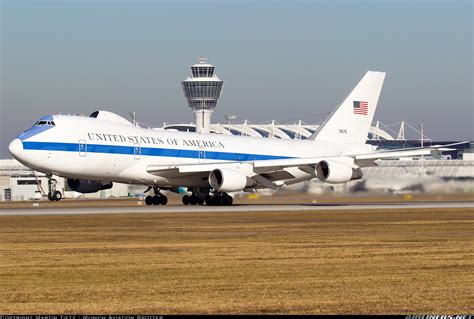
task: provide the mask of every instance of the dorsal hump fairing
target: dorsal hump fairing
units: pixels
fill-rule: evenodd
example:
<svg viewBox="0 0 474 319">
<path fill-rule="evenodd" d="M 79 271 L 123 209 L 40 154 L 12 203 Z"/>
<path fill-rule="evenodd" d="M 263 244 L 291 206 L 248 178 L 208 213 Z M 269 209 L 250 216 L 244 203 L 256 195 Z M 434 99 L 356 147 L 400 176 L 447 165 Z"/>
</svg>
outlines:
<svg viewBox="0 0 474 319">
<path fill-rule="evenodd" d="M 107 111 L 100 110 L 92 113 L 91 113 L 90 117 L 92 118 L 96 118 L 100 120 L 112 122 L 122 124 L 129 125 L 133 126 L 133 123 L 132 123 L 123 117 L 117 114 Z"/>
<path fill-rule="evenodd" d="M 368 71 L 365 75 L 343 102 L 331 114 L 310 138 L 315 140 L 356 144 L 365 144 L 374 115 L 385 77 L 385 72 Z"/>
</svg>

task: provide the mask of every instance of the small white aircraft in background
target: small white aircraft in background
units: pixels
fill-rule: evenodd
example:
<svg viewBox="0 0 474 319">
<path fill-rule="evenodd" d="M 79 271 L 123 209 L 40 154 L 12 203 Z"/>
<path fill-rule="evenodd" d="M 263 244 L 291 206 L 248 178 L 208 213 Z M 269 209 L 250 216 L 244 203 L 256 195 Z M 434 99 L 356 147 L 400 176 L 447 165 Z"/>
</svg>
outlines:
<svg viewBox="0 0 474 319">
<path fill-rule="evenodd" d="M 56 189 L 53 175 L 65 177 L 70 189 L 84 194 L 111 188 L 113 182 L 145 185 L 154 190 L 154 196 L 147 196 L 145 200 L 147 205 L 167 204 L 167 198 L 159 190 L 177 191 L 178 187 L 187 187 L 193 194 L 183 196 L 183 204 L 231 205 L 233 199 L 226 192 L 251 191 L 261 188 L 273 189 L 315 178 L 327 183 L 342 183 L 363 177 L 359 167 L 375 165 L 377 159 L 430 154 L 435 147 L 386 151 L 376 151 L 373 146 L 365 144 L 385 77 L 385 73 L 368 71 L 354 89 L 308 140 L 290 140 L 182 132 L 146 129 L 137 127 L 119 115 L 105 111 L 95 111 L 90 117 L 57 115 L 49 115 L 42 118 L 10 143 L 9 151 L 18 161 L 33 169 L 47 174 L 50 178 L 48 198 L 52 200 L 61 200 L 62 194 Z"/>
</svg>

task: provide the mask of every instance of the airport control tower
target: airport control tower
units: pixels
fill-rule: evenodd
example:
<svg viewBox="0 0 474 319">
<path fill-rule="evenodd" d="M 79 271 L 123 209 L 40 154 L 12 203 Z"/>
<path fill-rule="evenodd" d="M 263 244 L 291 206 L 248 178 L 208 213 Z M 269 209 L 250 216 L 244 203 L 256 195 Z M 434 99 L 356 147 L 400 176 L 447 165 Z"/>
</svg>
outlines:
<svg viewBox="0 0 474 319">
<path fill-rule="evenodd" d="M 214 73 L 215 67 L 212 65 L 207 63 L 207 58 L 199 58 L 198 63 L 191 66 L 192 75 L 182 82 L 183 91 L 188 101 L 189 106 L 193 111 L 195 115 L 196 127 L 196 132 L 201 133 L 210 133 L 210 122 L 212 113 L 217 105 L 218 100 L 220 96 L 224 82 L 219 79 Z"/>
</svg>

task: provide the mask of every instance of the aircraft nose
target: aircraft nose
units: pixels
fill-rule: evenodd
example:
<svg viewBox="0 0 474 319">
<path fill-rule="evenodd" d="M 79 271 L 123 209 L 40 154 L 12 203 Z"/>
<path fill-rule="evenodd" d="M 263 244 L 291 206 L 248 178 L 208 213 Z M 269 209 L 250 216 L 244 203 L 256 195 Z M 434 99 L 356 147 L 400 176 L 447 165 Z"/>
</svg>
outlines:
<svg viewBox="0 0 474 319">
<path fill-rule="evenodd" d="M 16 137 L 9 145 L 9 151 L 13 157 L 18 158 L 23 150 L 23 145 L 21 140 L 17 138 Z"/>
</svg>

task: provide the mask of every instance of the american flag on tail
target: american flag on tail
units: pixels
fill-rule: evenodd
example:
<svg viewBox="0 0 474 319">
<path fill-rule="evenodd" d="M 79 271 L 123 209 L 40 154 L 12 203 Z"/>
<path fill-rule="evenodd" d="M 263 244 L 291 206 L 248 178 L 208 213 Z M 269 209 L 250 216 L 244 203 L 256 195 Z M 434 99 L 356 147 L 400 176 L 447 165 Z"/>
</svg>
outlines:
<svg viewBox="0 0 474 319">
<path fill-rule="evenodd" d="M 353 110 L 354 114 L 367 115 L 368 115 L 368 102 L 362 101 L 353 101 Z"/>
</svg>

